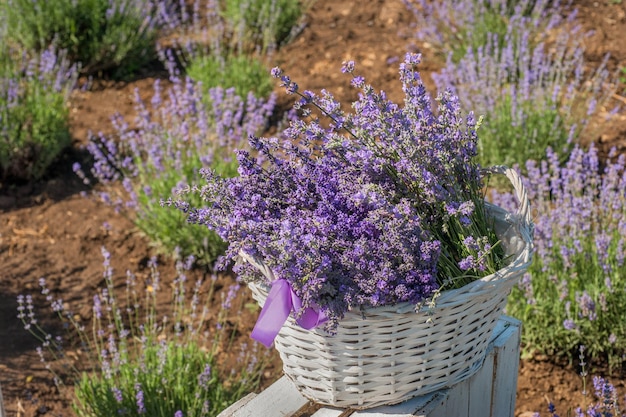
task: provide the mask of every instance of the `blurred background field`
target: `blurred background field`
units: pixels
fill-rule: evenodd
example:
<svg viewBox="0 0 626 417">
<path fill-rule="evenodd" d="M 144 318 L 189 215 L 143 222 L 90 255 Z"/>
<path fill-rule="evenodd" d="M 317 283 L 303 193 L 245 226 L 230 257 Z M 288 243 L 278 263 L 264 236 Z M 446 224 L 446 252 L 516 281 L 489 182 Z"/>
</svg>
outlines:
<svg viewBox="0 0 626 417">
<path fill-rule="evenodd" d="M 614 166 L 618 178 L 609 185 L 617 196 L 600 204 L 614 209 L 588 215 L 590 232 L 578 235 L 587 253 L 608 253 L 610 257 L 588 259 L 575 257 L 576 247 L 562 243 L 533 273 L 546 277 L 542 291 L 553 295 L 543 300 L 521 285 L 510 313 L 529 320 L 519 377 L 516 416 L 539 410 L 546 416 L 548 401 L 553 401 L 560 413 L 591 400 L 584 398 L 577 344 L 587 343 L 588 374 L 605 375 L 623 392 L 626 329 L 621 320 L 624 266 L 622 242 L 624 209 L 619 157 L 626 149 L 626 112 L 615 107 L 626 106 L 626 3 L 616 0 L 563 3 L 535 1 L 474 2 L 456 0 L 458 15 L 436 6 L 447 2 L 358 1 L 232 0 L 224 2 L 78 0 L 71 10 L 60 7 L 70 1 L 35 2 L 18 0 L 0 2 L 1 47 L 0 56 L 0 261 L 0 379 L 8 416 L 89 414 L 89 407 L 71 409 L 74 372 L 93 371 L 102 376 L 107 357 L 113 364 L 116 348 L 94 327 L 96 300 L 106 305 L 114 292 L 123 299 L 134 291 L 140 299 L 136 314 L 154 318 L 154 332 L 141 333 L 157 347 L 143 359 L 159 366 L 159 355 L 175 354 L 177 346 L 198 347 L 196 376 L 211 364 L 208 381 L 192 377 L 193 389 L 212 391 L 213 412 L 246 391 L 263 388 L 281 375 L 277 353 L 254 345 L 248 335 L 259 312 L 245 288 L 239 288 L 231 274 L 216 274 L 209 268 L 223 247 L 211 233 L 185 225 L 183 216 L 160 206 L 160 200 L 199 181 L 197 169 L 208 165 L 227 175 L 236 175 L 236 165 L 227 150 L 244 145 L 248 134 L 275 134 L 281 129 L 292 101 L 268 75 L 277 64 L 305 89 L 330 91 L 348 108 L 358 93 L 339 70 L 344 60 L 355 60 L 358 73 L 396 102 L 402 100 L 397 66 L 407 50 L 423 53 L 421 73 L 433 95 L 441 86 L 454 86 L 464 108 L 486 115 L 481 133 L 483 164 L 518 164 L 538 188 L 546 175 L 526 163 L 527 159 L 547 160 L 546 147 L 554 149 L 553 163 L 589 174 L 584 181 L 594 182 L 592 162 L 569 161 L 572 148 L 595 146 L 599 167 Z M 84 387 L 82 401 L 89 403 L 98 392 L 107 393 L 97 401 L 137 408 L 137 393 L 153 383 L 142 381 L 139 391 L 131 368 L 127 379 L 115 383 L 128 389 L 121 403 L 110 386 Z M 64 354 L 41 361 L 37 351 L 48 334 L 64 336 Z M 18 318 L 18 295 L 31 294 L 38 321 L 33 324 L 26 298 L 22 299 L 25 323 L 42 329 L 42 342 L 32 337 Z M 592 284 L 572 281 L 564 297 L 559 270 L 574 278 L 582 266 L 599 273 Z M 128 325 L 119 326 L 112 307 L 113 327 L 120 342 Z M 598 204 L 597 196 L 580 193 L 585 203 Z M 143 348 L 127 346 L 131 360 Z M 65 383 L 56 386 L 49 365 Z M 606 274 L 611 278 L 616 291 L 607 291 Z M 601 307 L 601 297 L 608 297 L 610 309 Z M 55 314 L 72 311 L 66 322 Z M 542 210 L 550 214 L 550 195 Z M 572 320 L 573 329 L 565 329 L 563 321 Z M 63 302 L 54 312 L 52 304 L 60 298 Z M 171 346 L 162 341 L 176 333 Z M 181 293 L 187 304 L 175 304 Z M 164 314 L 174 321 L 161 325 Z M 175 330 L 177 313 L 182 331 Z M 67 334 L 64 325 L 78 330 Z M 467 32 L 464 27 L 487 29 Z M 80 340 L 83 332 L 93 341 Z M 551 236 L 573 242 L 576 238 Z"/>
</svg>

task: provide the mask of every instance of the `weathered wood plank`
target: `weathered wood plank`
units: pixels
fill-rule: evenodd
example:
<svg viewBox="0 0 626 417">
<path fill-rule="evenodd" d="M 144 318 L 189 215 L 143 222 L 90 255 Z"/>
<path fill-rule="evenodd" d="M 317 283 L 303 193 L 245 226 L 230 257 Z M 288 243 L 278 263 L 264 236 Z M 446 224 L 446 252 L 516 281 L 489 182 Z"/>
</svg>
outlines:
<svg viewBox="0 0 626 417">
<path fill-rule="evenodd" d="M 230 412 L 230 408 L 220 413 L 218 417 L 249 417 L 290 416 L 304 406 L 309 402 L 306 398 L 302 396 L 296 388 L 286 377 L 282 377 L 260 394 L 248 399 L 243 406 L 236 407 Z"/>
<path fill-rule="evenodd" d="M 357 411 L 350 415 L 350 417 L 428 417 L 430 412 L 443 404 L 448 397 L 447 389 L 422 396 L 410 399 L 400 404 L 387 406 L 382 406 L 366 410 Z"/>
<path fill-rule="evenodd" d="M 0 417 L 6 417 L 6 412 L 5 412 L 3 399 L 1 387 L 0 385 Z"/>
<path fill-rule="evenodd" d="M 345 417 L 344 410 L 334 408 L 324 407 L 316 412 L 310 417 L 343 417 L 342 413 Z"/>
<path fill-rule="evenodd" d="M 511 317 L 505 317 L 500 321 L 505 321 L 508 325 L 504 332 L 497 337 L 494 341 L 494 369 L 491 412 L 490 416 L 513 416 L 514 414 L 517 385 L 517 378 L 519 371 L 519 349 L 521 340 L 521 322 Z"/>
<path fill-rule="evenodd" d="M 427 417 L 441 417 L 464 416 L 469 416 L 469 392 L 468 385 L 471 384 L 471 380 L 476 376 L 474 375 L 466 382 L 458 384 L 454 387 L 446 391 L 449 393 L 446 401 L 427 415 Z"/>
<path fill-rule="evenodd" d="M 218 416 L 219 417 L 223 415 L 226 416 L 234 416 L 236 411 L 246 406 L 251 400 L 258 395 L 255 393 L 250 393 L 233 404 L 226 409 L 221 412 Z"/>
<path fill-rule="evenodd" d="M 503 345 L 494 341 L 493 348 L 488 352 L 483 367 L 474 375 L 467 380 L 449 389 L 448 400 L 440 407 L 427 416 L 429 417 L 470 416 L 498 417 L 503 416 L 513 416 L 515 405 L 515 387 L 507 398 L 502 399 L 497 397 L 503 391 L 510 393 L 511 376 L 510 372 L 499 372 L 498 364 L 518 362 L 519 352 L 519 327 L 511 326 L 503 326 L 498 329 L 499 335 L 495 338 L 509 347 L 514 345 L 515 349 L 503 353 L 499 351 Z M 487 391 L 487 385 L 491 385 L 491 392 Z M 495 378 L 501 373 L 503 376 L 499 379 Z M 516 379 L 517 369 L 512 376 Z"/>
<path fill-rule="evenodd" d="M 459 384 L 469 390 L 469 403 L 467 416 L 478 417 L 488 417 L 490 412 L 491 399 L 493 379 L 494 359 L 494 353 L 491 349 L 487 354 L 480 370 L 471 378 L 463 383 Z"/>
</svg>

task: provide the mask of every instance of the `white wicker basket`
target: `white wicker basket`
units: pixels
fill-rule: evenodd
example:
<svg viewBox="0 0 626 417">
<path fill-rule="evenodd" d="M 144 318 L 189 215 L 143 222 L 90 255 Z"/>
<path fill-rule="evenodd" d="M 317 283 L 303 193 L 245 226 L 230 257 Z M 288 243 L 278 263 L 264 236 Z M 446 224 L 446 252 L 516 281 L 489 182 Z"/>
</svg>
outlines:
<svg viewBox="0 0 626 417">
<path fill-rule="evenodd" d="M 486 207 L 496 220 L 496 231 L 511 259 L 508 265 L 494 274 L 473 282 L 459 289 L 445 291 L 437 298 L 435 307 L 423 307 L 416 314 L 415 306 L 407 303 L 350 312 L 340 322 L 336 335 L 330 336 L 321 329 L 305 330 L 290 317 L 274 341 L 283 362 L 284 373 L 296 386 L 303 395 L 318 403 L 339 407 L 361 409 L 401 402 L 415 396 L 422 395 L 456 384 L 474 374 L 482 365 L 493 329 L 506 304 L 508 293 L 531 263 L 533 228 L 527 194 L 516 172 L 505 167 L 493 167 L 488 172 L 505 174 L 513 184 L 520 206 L 515 215 L 491 204 Z M 250 283 L 250 287 L 256 300 L 263 306 L 269 289 L 267 285 Z M 247 261 L 254 263 L 273 281 L 272 273 L 256 260 L 245 257 Z"/>
</svg>

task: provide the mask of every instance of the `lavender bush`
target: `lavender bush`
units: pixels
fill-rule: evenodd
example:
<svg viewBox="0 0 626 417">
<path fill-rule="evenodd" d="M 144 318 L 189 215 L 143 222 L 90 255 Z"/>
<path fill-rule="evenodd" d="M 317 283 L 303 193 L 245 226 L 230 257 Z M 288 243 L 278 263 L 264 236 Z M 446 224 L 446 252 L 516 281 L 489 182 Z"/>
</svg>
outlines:
<svg viewBox="0 0 626 417">
<path fill-rule="evenodd" d="M 529 161 L 526 165 L 528 176 L 526 184 L 534 208 L 536 260 L 512 294 L 506 311 L 524 322 L 523 341 L 527 352 L 539 351 L 559 355 L 570 355 L 581 344 L 586 346 L 593 358 L 608 358 L 610 366 L 615 367 L 622 364 L 626 347 L 626 329 L 621 325 L 626 304 L 626 294 L 623 290 L 626 277 L 625 255 L 626 223 L 626 157 L 612 153 L 609 160 L 602 164 L 593 145 L 587 151 L 576 146 L 564 166 L 559 155 L 549 149 L 546 160 L 539 162 Z M 511 207 L 512 195 L 495 193 L 494 202 L 505 207 Z"/>
<path fill-rule="evenodd" d="M 195 0 L 190 7 L 181 4 L 179 12 L 168 15 L 167 20 L 169 26 L 177 30 L 163 45 L 177 50 L 182 56 L 182 61 L 190 61 L 194 57 L 200 55 L 204 56 L 253 55 L 261 57 L 269 56 L 301 30 L 303 17 L 309 1 L 289 0 L 229 0 L 221 2 L 214 0 Z"/>
<path fill-rule="evenodd" d="M 525 0 L 515 1 L 493 0 L 438 0 L 434 1 L 418 0 L 404 0 L 405 5 L 413 14 L 416 20 L 416 38 L 426 42 L 436 50 L 456 63 L 470 50 L 475 50 L 495 40 L 495 44 L 502 48 L 510 42 L 516 43 L 521 34 L 517 31 L 523 29 L 531 34 L 530 42 L 541 42 L 551 30 L 563 23 L 564 19 L 561 14 L 563 6 L 559 0 Z M 495 57 L 499 57 L 498 50 Z"/>
<path fill-rule="evenodd" d="M 69 111 L 67 101 L 77 79 L 77 67 L 69 64 L 64 53 L 50 48 L 31 59 L 24 54 L 18 54 L 6 45 L 0 46 L 0 178 L 38 179 L 44 174 L 49 166 L 65 148 L 71 144 L 68 122 Z"/>
<path fill-rule="evenodd" d="M 480 169 L 476 162 L 476 124 L 472 114 L 463 117 L 456 97 L 447 91 L 438 96 L 438 113 L 431 108 L 431 100 L 416 69 L 421 56 L 408 53 L 400 69 L 400 78 L 406 97 L 404 108 L 389 101 L 384 92 L 377 93 L 361 76 L 354 74 L 354 62 L 344 63 L 343 71 L 352 74 L 352 84 L 361 89 L 361 98 L 353 104 L 354 113 L 345 113 L 330 93 L 324 89 L 320 95 L 303 91 L 276 67 L 271 73 L 280 78 L 287 91 L 300 97 L 295 106 L 302 111 L 302 119 L 294 121 L 285 132 L 285 138 L 253 138 L 250 144 L 261 159 L 243 150 L 237 151 L 240 177 L 228 179 L 211 170 L 203 170 L 207 183 L 201 190 L 206 207 L 177 202 L 192 223 L 204 225 L 217 232 L 230 245 L 225 260 L 237 258 L 240 251 L 263 260 L 277 275 L 287 280 L 297 296 L 302 299 L 302 310 L 310 307 L 323 312 L 329 320 L 326 328 L 331 331 L 346 311 L 361 306 L 377 306 L 406 301 L 417 303 L 443 289 L 458 287 L 501 267 L 502 250 L 484 210 Z M 248 264 L 240 264 L 236 269 L 245 280 L 259 280 L 259 273 Z M 314 111 L 319 110 L 328 121 L 321 121 Z"/>
<path fill-rule="evenodd" d="M 182 4 L 178 12 L 171 13 L 167 18 L 172 31 L 171 36 L 159 43 L 157 50 L 160 59 L 173 75 L 177 75 L 179 63 L 186 68 L 194 58 L 210 56 L 221 57 L 234 53 L 243 53 L 243 45 L 237 39 L 236 33 L 242 31 L 243 27 L 235 28 L 224 19 L 222 10 L 219 2 L 215 0 L 195 0 L 190 9 L 186 4 Z"/>
<path fill-rule="evenodd" d="M 119 285 L 110 264 L 110 255 L 103 247 L 105 285 L 93 297 L 91 323 L 85 325 L 63 300 L 55 297 L 43 278 L 40 280 L 41 292 L 47 299 L 49 306 L 69 330 L 70 339 L 79 340 L 78 358 L 68 355 L 68 348 L 76 348 L 59 336 L 54 336 L 45 330 L 37 320 L 32 295 L 19 295 L 18 300 L 19 317 L 28 330 L 40 340 L 41 344 L 37 349 L 41 359 L 54 375 L 56 384 L 61 386 L 68 382 L 75 384 L 73 408 L 78 416 L 95 416 L 110 417 L 116 415 L 138 416 L 143 415 L 168 417 L 179 416 L 214 416 L 240 397 L 257 386 L 260 376 L 259 353 L 255 345 L 250 348 L 243 346 L 236 367 L 229 376 L 218 362 L 216 352 L 238 348 L 231 345 L 232 339 L 225 323 L 240 285 L 235 284 L 223 295 L 219 312 L 209 319 L 211 302 L 214 292 L 213 282 L 188 282 L 187 274 L 194 260 L 188 259 L 177 261 L 177 274 L 172 286 L 172 300 L 169 311 L 165 311 L 157 302 L 159 293 L 171 290 L 161 276 L 154 258 L 148 263 L 149 273 L 145 280 L 127 270 L 125 288 Z M 75 367 L 76 362 L 90 365 L 88 369 Z"/>
<path fill-rule="evenodd" d="M 220 3 L 210 0 L 203 2 L 196 0 L 191 11 L 184 8 L 176 17 L 178 35 L 173 37 L 170 44 L 161 51 L 160 58 L 170 68 L 176 68 L 176 63 L 172 65 L 172 55 L 176 55 L 186 74 L 197 82 L 201 82 L 206 90 L 219 86 L 225 88 L 234 87 L 238 96 L 245 97 L 251 90 L 258 97 L 268 98 L 273 88 L 273 84 L 265 63 L 282 41 L 275 32 L 290 32 L 301 15 L 301 2 L 292 0 L 272 1 L 229 1 Z M 288 13 L 280 13 L 285 9 Z M 168 53 L 172 49 L 175 53 Z"/>
<path fill-rule="evenodd" d="M 242 27 L 238 32 L 240 41 L 246 45 L 247 50 L 260 49 L 266 53 L 276 49 L 287 41 L 298 32 L 304 12 L 306 1 L 294 0 L 226 0 L 224 4 L 224 15 L 233 27 Z"/>
<path fill-rule="evenodd" d="M 201 263 L 210 265 L 223 251 L 224 245 L 216 235 L 205 228 L 186 224 L 184 216 L 176 210 L 161 207 L 161 200 L 167 199 L 201 180 L 199 169 L 211 167 L 227 178 L 237 174 L 237 161 L 231 155 L 232 148 L 245 146 L 245 138 L 264 130 L 274 107 L 274 96 L 266 101 L 249 94 L 245 102 L 230 89 L 214 88 L 209 91 L 210 100 L 204 100 L 201 88 L 190 79 L 172 78 L 173 85 L 166 92 L 162 91 L 160 82 L 155 82 L 155 93 L 149 105 L 136 96 L 138 117 L 132 126 L 120 115 L 115 116 L 113 122 L 116 132 L 113 136 L 92 136 L 87 148 L 95 160 L 91 173 L 106 187 L 104 191 L 96 191 L 97 196 L 120 211 L 130 214 L 138 228 L 160 247 L 171 253 L 178 246 L 184 255 L 194 254 Z M 75 171 L 85 178 L 82 168 L 76 164 Z M 197 198 L 192 204 L 202 204 Z"/>
<path fill-rule="evenodd" d="M 47 1 L 12 0 L 0 2 L 0 9 L 6 17 L 6 31 L 3 35 L 7 41 L 15 43 L 28 50 L 43 50 L 53 43 L 59 48 L 67 50 L 69 59 L 82 63 L 82 72 L 95 73 L 102 71 L 113 71 L 120 76 L 134 73 L 146 63 L 155 58 L 155 45 L 159 30 L 166 23 L 160 18 L 166 16 L 174 1 L 170 0 L 72 0 Z"/>
<path fill-rule="evenodd" d="M 547 147 L 551 147 L 561 154 L 566 155 L 585 132 L 590 120 L 595 117 L 608 106 L 610 98 L 615 91 L 616 85 L 603 63 L 594 69 L 590 69 L 584 59 L 582 43 L 584 36 L 576 26 L 561 32 L 549 43 L 531 43 L 534 27 L 509 28 L 502 45 L 496 36 L 490 37 L 485 44 L 469 51 L 457 64 L 450 59 L 445 68 L 433 77 L 439 89 L 451 87 L 458 96 L 464 110 L 472 109 L 484 117 L 479 136 L 479 152 L 482 165 L 503 164 L 507 165 L 522 164 L 528 159 L 538 160 L 542 158 Z"/>
<path fill-rule="evenodd" d="M 241 55 L 215 56 L 209 55 L 203 56 L 199 55 L 192 60 L 186 68 L 187 75 L 195 81 L 201 83 L 206 92 L 212 88 L 218 87 L 227 88 L 234 88 L 235 94 L 241 97 L 245 97 L 251 92 L 257 97 L 266 99 L 271 95 L 273 88 L 272 80 L 266 68 L 258 58 Z"/>
</svg>

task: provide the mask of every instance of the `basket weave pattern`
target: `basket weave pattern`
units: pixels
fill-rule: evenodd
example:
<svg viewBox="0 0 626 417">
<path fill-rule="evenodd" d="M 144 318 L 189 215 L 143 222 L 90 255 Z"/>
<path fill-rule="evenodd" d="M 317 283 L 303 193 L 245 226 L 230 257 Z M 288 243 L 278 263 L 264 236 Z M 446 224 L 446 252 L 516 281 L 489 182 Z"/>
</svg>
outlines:
<svg viewBox="0 0 626 417">
<path fill-rule="evenodd" d="M 493 274 L 454 290 L 444 291 L 437 299 L 434 307 L 424 306 L 415 313 L 415 306 L 407 303 L 348 312 L 340 322 L 336 335 L 330 336 L 321 329 L 305 330 L 290 317 L 274 341 L 283 363 L 284 373 L 296 386 L 303 395 L 318 403 L 339 407 L 361 409 L 401 402 L 415 396 L 422 395 L 453 385 L 473 375 L 482 365 L 493 329 L 506 304 L 508 293 L 531 263 L 533 226 L 526 192 L 516 172 L 504 167 L 493 167 L 488 172 L 505 174 L 512 183 L 521 206 L 515 215 L 490 204 L 487 208 L 496 221 L 496 231 L 512 260 L 507 266 Z M 253 296 L 263 306 L 269 289 L 267 285 L 249 283 Z"/>
</svg>

